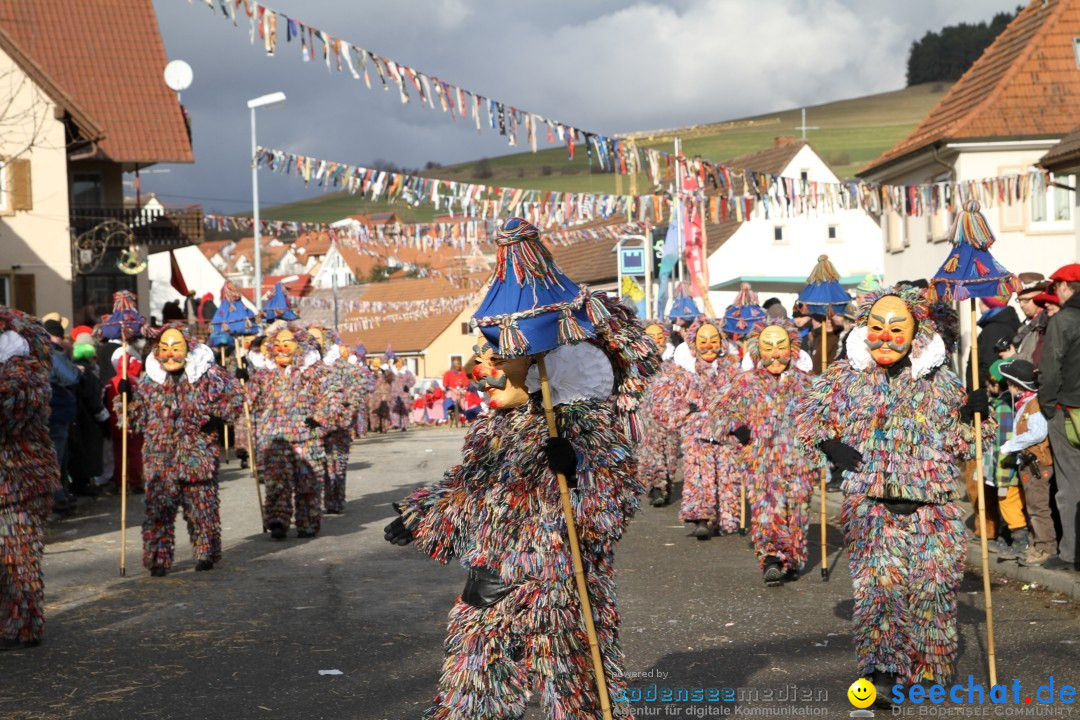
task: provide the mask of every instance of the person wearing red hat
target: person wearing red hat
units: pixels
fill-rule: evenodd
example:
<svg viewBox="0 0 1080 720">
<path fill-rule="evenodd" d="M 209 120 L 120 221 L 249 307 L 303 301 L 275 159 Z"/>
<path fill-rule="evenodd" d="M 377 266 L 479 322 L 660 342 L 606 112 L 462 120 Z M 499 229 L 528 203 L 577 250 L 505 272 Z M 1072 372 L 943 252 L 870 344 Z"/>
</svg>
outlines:
<svg viewBox="0 0 1080 720">
<path fill-rule="evenodd" d="M 1061 522 L 1062 531 L 1057 556 L 1046 561 L 1043 567 L 1077 569 L 1077 515 L 1080 510 L 1080 449 L 1070 441 L 1070 434 L 1075 438 L 1080 427 L 1080 363 L 1075 362 L 1080 350 L 1080 264 L 1073 263 L 1060 268 L 1050 278 L 1062 309 L 1052 316 L 1048 324 L 1040 367 L 1040 383 L 1038 398 L 1042 412 L 1048 420 L 1057 488 L 1055 498 Z"/>
</svg>

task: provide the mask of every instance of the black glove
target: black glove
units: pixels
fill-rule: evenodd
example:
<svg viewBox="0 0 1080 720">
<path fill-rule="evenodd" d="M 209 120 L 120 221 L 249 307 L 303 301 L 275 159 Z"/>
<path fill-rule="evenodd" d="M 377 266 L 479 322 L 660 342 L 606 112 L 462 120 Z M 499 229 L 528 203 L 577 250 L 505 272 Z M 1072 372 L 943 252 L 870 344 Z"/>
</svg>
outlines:
<svg viewBox="0 0 1080 720">
<path fill-rule="evenodd" d="M 975 413 L 981 414 L 982 418 L 987 419 L 989 412 L 989 405 L 987 391 L 983 388 L 975 390 L 969 390 L 967 394 L 967 402 L 961 407 L 960 412 L 962 420 L 967 423 L 973 422 Z"/>
<path fill-rule="evenodd" d="M 133 388 L 128 379 L 121 379 L 118 384 L 117 389 L 119 394 L 126 397 L 130 401 L 133 396 Z"/>
<path fill-rule="evenodd" d="M 224 421 L 219 417 L 215 416 L 211 416 L 206 422 L 201 425 L 200 430 L 204 433 L 208 433 L 213 434 L 219 432 L 224 426 Z"/>
<path fill-rule="evenodd" d="M 751 439 L 751 432 L 747 426 L 743 425 L 736 428 L 729 434 L 735 437 L 741 445 L 747 445 Z"/>
<path fill-rule="evenodd" d="M 576 487 L 576 474 L 577 461 L 576 452 L 570 442 L 566 438 L 557 437 L 548 438 L 543 450 L 547 460 L 548 466 L 553 472 L 564 474 L 570 487 Z"/>
<path fill-rule="evenodd" d="M 404 546 L 412 542 L 414 538 L 412 533 L 405 525 L 401 515 L 401 509 L 396 503 L 392 506 L 400 515 L 384 528 L 384 539 L 394 545 Z"/>
<path fill-rule="evenodd" d="M 304 421 L 306 427 L 312 430 L 322 427 L 318 421 L 311 417 L 307 417 Z"/>
<path fill-rule="evenodd" d="M 839 470 L 856 470 L 863 459 L 862 454 L 853 447 L 837 439 L 830 439 L 820 443 L 819 447 Z"/>
<path fill-rule="evenodd" d="M 246 367 L 241 366 L 236 369 L 235 375 L 236 379 L 245 382 L 249 380 L 249 373 Z"/>
<path fill-rule="evenodd" d="M 1007 469 L 1018 469 L 1019 461 L 1019 453 L 1011 453 L 1004 456 L 999 463 L 1000 467 Z"/>
<path fill-rule="evenodd" d="M 695 413 L 700 412 L 700 408 L 694 403 L 690 402 L 688 406 L 688 414 L 691 414 Z"/>
</svg>

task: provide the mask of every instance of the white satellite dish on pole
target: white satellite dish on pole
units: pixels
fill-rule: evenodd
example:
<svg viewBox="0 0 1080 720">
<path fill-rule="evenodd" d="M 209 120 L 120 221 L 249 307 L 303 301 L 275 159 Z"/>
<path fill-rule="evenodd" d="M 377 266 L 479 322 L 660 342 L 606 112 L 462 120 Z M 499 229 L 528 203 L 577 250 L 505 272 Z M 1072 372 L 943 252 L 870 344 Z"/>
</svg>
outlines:
<svg viewBox="0 0 1080 720">
<path fill-rule="evenodd" d="M 166 66 L 164 72 L 164 79 L 168 87 L 177 92 L 179 100 L 179 94 L 190 86 L 193 80 L 193 71 L 190 65 L 182 60 L 172 60 Z"/>
</svg>

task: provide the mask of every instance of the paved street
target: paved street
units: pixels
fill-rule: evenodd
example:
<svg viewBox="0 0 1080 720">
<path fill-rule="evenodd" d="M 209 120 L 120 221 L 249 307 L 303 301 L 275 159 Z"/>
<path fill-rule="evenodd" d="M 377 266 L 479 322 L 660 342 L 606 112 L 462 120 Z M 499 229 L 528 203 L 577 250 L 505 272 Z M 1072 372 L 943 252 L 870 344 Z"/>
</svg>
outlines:
<svg viewBox="0 0 1080 720">
<path fill-rule="evenodd" d="M 319 539 L 275 542 L 260 533 L 253 482 L 233 461 L 223 484 L 225 559 L 213 572 L 195 574 L 182 525 L 177 568 L 165 579 L 151 579 L 140 563 L 141 498 L 135 497 L 129 509 L 128 578 L 118 578 L 119 535 L 114 526 L 120 502 L 114 496 L 95 501 L 83 516 L 51 526 L 45 566 L 49 609 L 46 642 L 36 650 L 0 654 L 0 718 L 19 720 L 54 718 L 196 718 L 417 719 L 434 692 L 441 656 L 446 613 L 465 579 L 459 566 L 440 567 L 411 548 L 391 547 L 382 540 L 382 528 L 394 512 L 389 505 L 415 486 L 435 480 L 457 458 L 462 431 L 425 429 L 366 439 L 353 445 L 346 515 L 327 518 Z M 735 536 L 699 542 L 677 523 L 677 506 L 643 509 L 620 546 L 617 562 L 628 672 L 636 676 L 635 687 L 743 688 L 742 708 L 815 707 L 826 717 L 847 717 L 846 688 L 855 678 L 850 632 L 851 587 L 844 558 L 837 560 L 830 583 L 821 583 L 816 557 L 804 580 L 778 589 L 764 588 L 746 539 Z M 1075 605 L 1012 583 L 994 585 L 999 682 L 1019 678 L 1025 690 L 1054 679 L 1057 685 L 1080 682 L 1080 616 Z M 959 677 L 985 683 L 981 581 L 970 576 L 961 595 L 962 646 Z M 639 716 L 709 717 L 735 711 L 735 703 L 680 702 L 660 711 L 645 701 L 637 704 Z M 820 698 L 820 702 L 764 702 L 765 691 L 790 692 L 793 685 Z"/>
</svg>

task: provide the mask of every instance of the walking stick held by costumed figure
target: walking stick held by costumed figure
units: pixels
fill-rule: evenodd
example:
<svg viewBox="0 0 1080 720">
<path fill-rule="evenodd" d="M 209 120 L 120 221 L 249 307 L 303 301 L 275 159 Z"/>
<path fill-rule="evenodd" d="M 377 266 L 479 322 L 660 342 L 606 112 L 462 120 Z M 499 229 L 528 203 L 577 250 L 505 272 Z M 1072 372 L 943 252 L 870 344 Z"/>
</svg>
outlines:
<svg viewBox="0 0 1080 720">
<path fill-rule="evenodd" d="M 121 496 L 120 539 L 121 544 L 120 573 L 121 577 L 126 576 L 126 533 L 128 453 L 128 398 L 129 394 L 128 351 L 128 341 L 140 336 L 145 320 L 136 310 L 136 297 L 132 292 L 124 290 L 113 294 L 113 313 L 102 320 L 98 330 L 100 337 L 109 340 L 119 340 L 121 344 L 122 379 L 125 391 L 121 393 Z"/>
<path fill-rule="evenodd" d="M 597 639 L 584 569 L 567 479 L 562 472 L 556 473 L 564 517 L 565 518 L 573 568 L 594 671 L 598 695 L 604 720 L 611 720 L 612 714 L 603 663 Z M 541 386 L 542 398 L 549 437 L 554 438 L 559 437 L 552 401 L 550 385 L 543 356 L 538 356 L 536 360 Z"/>
<path fill-rule="evenodd" d="M 807 280 L 807 284 L 797 299 L 806 306 L 809 313 L 823 315 L 820 339 L 820 371 L 823 375 L 827 369 L 828 359 L 827 341 L 828 337 L 828 324 L 833 313 L 842 311 L 850 301 L 850 297 L 839 282 L 839 273 L 826 255 L 821 255 Z M 827 540 L 827 518 L 826 489 L 829 473 L 829 466 L 827 462 L 823 467 L 820 480 L 821 576 L 824 583 L 829 580 Z"/>
<path fill-rule="evenodd" d="M 765 321 L 767 313 L 758 303 L 758 299 L 748 282 L 740 285 L 740 290 L 732 304 L 725 309 L 723 331 L 734 340 L 741 340 L 742 358 L 746 359 L 746 338 L 752 329 L 757 323 Z M 746 513 L 747 505 L 746 480 L 744 475 L 740 482 L 740 518 L 739 533 L 744 536 L 748 533 Z"/>
<path fill-rule="evenodd" d="M 947 301 L 959 301 L 970 299 L 971 357 L 971 390 L 979 390 L 979 357 L 976 337 L 977 317 L 975 298 L 986 297 L 1008 297 L 1022 288 L 1019 279 L 1003 267 L 988 251 L 995 239 L 976 201 L 967 201 L 962 212 L 957 214 L 950 232 L 950 238 L 953 248 L 945 262 L 935 275 L 927 292 L 929 298 Z M 983 475 L 982 419 L 981 412 L 974 412 L 975 474 L 978 496 L 978 514 L 986 619 L 988 665 L 990 684 L 995 685 L 997 681 L 992 602 L 986 523 L 985 485 Z"/>
</svg>

